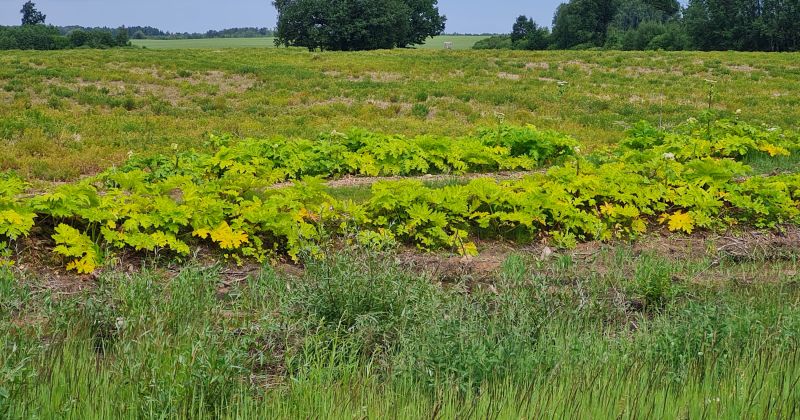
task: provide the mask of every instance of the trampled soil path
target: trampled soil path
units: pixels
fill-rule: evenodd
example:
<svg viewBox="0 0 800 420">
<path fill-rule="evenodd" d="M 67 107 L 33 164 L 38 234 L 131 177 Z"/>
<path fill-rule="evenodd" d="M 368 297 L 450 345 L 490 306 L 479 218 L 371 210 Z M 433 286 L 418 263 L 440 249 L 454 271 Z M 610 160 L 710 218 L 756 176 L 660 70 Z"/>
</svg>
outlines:
<svg viewBox="0 0 800 420">
<path fill-rule="evenodd" d="M 527 260 L 540 261 L 545 275 L 552 266 L 548 261 L 552 262 L 561 257 L 565 257 L 574 264 L 573 272 L 588 276 L 593 275 L 608 275 L 610 271 L 619 269 L 613 261 L 615 252 L 622 249 L 633 257 L 646 254 L 670 261 L 698 263 L 704 267 L 701 271 L 683 280 L 695 282 L 709 282 L 730 278 L 730 263 L 761 266 L 760 270 L 749 270 L 738 280 L 745 282 L 776 281 L 783 277 L 799 276 L 796 260 L 800 257 L 800 227 L 787 226 L 780 230 L 750 230 L 714 233 L 710 232 L 699 232 L 688 236 L 670 232 L 665 229 L 652 232 L 637 240 L 609 242 L 592 241 L 578 244 L 574 250 L 559 250 L 542 243 L 522 245 L 501 241 L 478 242 L 479 256 L 467 257 L 442 253 L 423 253 L 407 247 L 396 254 L 396 261 L 402 266 L 414 272 L 427 274 L 434 281 L 492 283 L 499 276 L 503 264 L 509 256 L 516 254 Z"/>
<path fill-rule="evenodd" d="M 449 252 L 424 253 L 412 247 L 402 247 L 393 251 L 387 251 L 385 257 L 404 269 L 428 276 L 432 281 L 449 284 L 459 283 L 474 287 L 490 287 L 500 277 L 503 264 L 511 255 L 517 255 L 530 262 L 537 261 L 543 275 L 559 275 L 549 272 L 559 258 L 566 258 L 573 263 L 572 275 L 584 276 L 616 274 L 633 275 L 633 273 L 610 273 L 620 269 L 613 261 L 614 253 L 621 250 L 633 257 L 644 254 L 652 255 L 671 261 L 700 262 L 704 267 L 701 271 L 680 280 L 695 282 L 727 281 L 732 279 L 731 264 L 744 264 L 742 272 L 735 275 L 737 281 L 745 283 L 769 282 L 787 278 L 800 278 L 797 260 L 800 255 L 800 227 L 788 226 L 781 230 L 762 231 L 756 230 L 717 233 L 701 232 L 689 236 L 656 230 L 637 240 L 606 243 L 597 241 L 582 243 L 574 250 L 557 250 L 543 243 L 523 245 L 500 240 L 478 241 L 479 255 L 472 257 L 462 257 Z M 96 288 L 101 272 L 88 276 L 65 272 L 61 263 L 38 240 L 25 240 L 18 254 L 19 264 L 13 268 L 20 280 L 29 282 L 33 291 L 47 291 L 55 297 L 79 293 Z M 233 286 L 261 273 L 264 268 L 255 262 L 246 262 L 242 267 L 225 261 L 210 249 L 200 249 L 189 264 L 204 269 L 219 270 L 220 276 L 219 295 L 225 295 Z M 125 252 L 117 256 L 116 264 L 103 270 L 123 276 L 131 275 L 145 269 L 161 275 L 165 280 L 177 276 L 185 264 L 157 262 L 137 253 Z M 301 278 L 305 271 L 303 266 L 289 262 L 273 261 L 270 268 L 289 277 Z"/>
<path fill-rule="evenodd" d="M 545 173 L 546 169 L 531 171 L 507 171 L 484 173 L 444 174 L 413 176 L 391 176 L 379 177 L 357 176 L 349 175 L 338 179 L 328 180 L 322 184 L 330 188 L 340 188 L 364 186 L 369 186 L 382 181 L 390 181 L 413 180 L 424 182 L 463 182 L 481 178 L 489 178 L 497 180 L 512 180 L 521 179 L 529 175 Z M 272 189 L 279 189 L 291 187 L 294 184 L 293 180 L 272 185 Z"/>
</svg>

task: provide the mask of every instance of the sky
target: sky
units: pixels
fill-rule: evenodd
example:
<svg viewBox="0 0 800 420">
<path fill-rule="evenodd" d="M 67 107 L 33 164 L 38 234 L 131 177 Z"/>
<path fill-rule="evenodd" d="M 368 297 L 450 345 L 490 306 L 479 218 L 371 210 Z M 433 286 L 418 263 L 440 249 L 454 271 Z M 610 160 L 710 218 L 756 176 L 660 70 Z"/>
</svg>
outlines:
<svg viewBox="0 0 800 420">
<path fill-rule="evenodd" d="M 34 0 L 38 9 L 47 15 L 47 23 L 60 26 L 74 25 L 89 26 L 151 26 L 173 32 L 204 32 L 210 29 L 222 29 L 232 27 L 275 27 L 276 13 L 270 0 L 64 0 Z M 539 25 L 550 26 L 555 9 L 563 0 L 439 0 L 440 11 L 447 16 L 446 32 L 471 33 L 509 33 L 516 17 L 522 14 L 532 17 Z M 25 0 L 0 0 L 0 25 L 19 25 L 21 16 L 19 11 Z"/>
</svg>

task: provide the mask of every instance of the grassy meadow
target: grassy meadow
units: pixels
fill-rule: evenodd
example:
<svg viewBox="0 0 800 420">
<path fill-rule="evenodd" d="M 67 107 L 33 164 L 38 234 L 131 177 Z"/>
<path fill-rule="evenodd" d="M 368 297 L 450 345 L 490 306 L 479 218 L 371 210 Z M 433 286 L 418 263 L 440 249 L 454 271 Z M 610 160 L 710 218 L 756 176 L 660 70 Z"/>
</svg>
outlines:
<svg viewBox="0 0 800 420">
<path fill-rule="evenodd" d="M 297 273 L 269 269 L 248 275 L 220 265 L 188 265 L 166 276 L 161 268 L 103 274 L 91 288 L 61 288 L 51 279 L 12 280 L 8 272 L 0 272 L 0 414 L 7 418 L 442 418 L 532 418 L 560 416 L 587 418 L 796 418 L 800 403 L 799 294 L 796 259 L 777 263 L 765 257 L 747 260 L 692 258 L 682 250 L 679 259 L 632 247 L 605 247 L 583 259 L 565 254 L 546 260 L 513 253 L 502 259 L 492 281 L 466 277 L 445 284 L 416 267 L 386 255 L 344 250 Z"/>
<path fill-rule="evenodd" d="M 800 414 L 800 148 L 799 140 L 800 54 L 662 52 L 470 51 L 471 38 L 459 37 L 453 51 L 442 50 L 443 37 L 415 50 L 336 53 L 270 48 L 270 39 L 147 41 L 142 49 L 0 52 L 0 418 L 160 418 L 723 418 L 797 418 Z M 397 170 L 369 173 L 393 180 L 365 178 L 354 163 L 370 168 L 382 163 Z M 285 183 L 311 173 L 334 183 Z M 410 137 L 344 135 L 353 128 Z M 522 166 L 492 166 L 486 155 Z M 488 126 L 484 138 L 458 138 Z M 436 246 L 436 241 L 451 240 L 462 248 Z"/>
<path fill-rule="evenodd" d="M 231 133 L 239 137 L 276 135 L 314 137 L 317 133 L 358 127 L 385 133 L 464 135 L 481 126 L 497 124 L 499 119 L 515 124 L 530 124 L 571 134 L 583 144 L 597 147 L 614 143 L 633 124 L 641 120 L 669 127 L 696 116 L 710 106 L 722 116 L 732 116 L 738 109 L 745 120 L 796 129 L 800 67 L 797 54 L 727 53 L 442 51 L 416 50 L 380 51 L 360 53 L 311 53 L 297 49 L 241 49 L 209 50 L 79 50 L 52 52 L 2 52 L 0 61 L 0 143 L 0 169 L 11 169 L 30 179 L 63 181 L 98 172 L 123 161 L 130 154 L 148 154 L 169 150 L 174 144 L 183 149 L 202 147 L 208 133 Z"/>
</svg>

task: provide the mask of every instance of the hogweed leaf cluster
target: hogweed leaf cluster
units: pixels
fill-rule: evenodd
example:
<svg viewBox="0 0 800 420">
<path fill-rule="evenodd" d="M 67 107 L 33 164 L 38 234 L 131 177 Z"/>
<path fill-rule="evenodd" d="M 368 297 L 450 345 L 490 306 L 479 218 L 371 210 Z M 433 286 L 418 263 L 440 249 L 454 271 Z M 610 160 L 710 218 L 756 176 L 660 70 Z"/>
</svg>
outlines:
<svg viewBox="0 0 800 420">
<path fill-rule="evenodd" d="M 473 238 L 505 238 L 517 241 L 544 241 L 559 247 L 573 247 L 580 241 L 635 238 L 659 226 L 688 235 L 700 229 L 724 229 L 736 225 L 771 228 L 800 223 L 800 174 L 791 172 L 755 177 L 742 160 L 751 155 L 777 156 L 800 153 L 800 138 L 793 132 L 766 129 L 738 121 L 718 120 L 704 127 L 694 120 L 667 132 L 639 123 L 614 150 L 575 157 L 577 143 L 566 135 L 524 127 L 504 126 L 483 130 L 473 137 L 456 139 L 428 136 L 410 138 L 357 131 L 325 134 L 315 141 L 278 139 L 234 141 L 231 137 L 211 137 L 217 151 L 207 154 L 185 151 L 179 160 L 168 158 L 133 158 L 125 167 L 23 199 L 24 183 L 12 176 L 0 177 L 0 242 L 8 243 L 30 234 L 38 220 L 37 234 L 50 234 L 57 245 L 53 250 L 67 259 L 67 269 L 90 274 L 117 250 L 160 253 L 180 258 L 190 255 L 192 248 L 204 243 L 235 259 L 249 258 L 259 261 L 284 255 L 294 259 L 319 257 L 323 242 L 336 237 L 384 250 L 401 241 L 427 251 L 441 249 L 469 256 L 479 252 Z M 415 179 L 375 182 L 366 201 L 337 200 L 327 193 L 320 179 L 350 174 L 387 175 L 531 168 L 558 159 L 561 163 L 517 180 L 474 179 L 466 183 L 433 188 Z M 293 186 L 274 188 L 276 181 L 297 180 Z"/>
</svg>

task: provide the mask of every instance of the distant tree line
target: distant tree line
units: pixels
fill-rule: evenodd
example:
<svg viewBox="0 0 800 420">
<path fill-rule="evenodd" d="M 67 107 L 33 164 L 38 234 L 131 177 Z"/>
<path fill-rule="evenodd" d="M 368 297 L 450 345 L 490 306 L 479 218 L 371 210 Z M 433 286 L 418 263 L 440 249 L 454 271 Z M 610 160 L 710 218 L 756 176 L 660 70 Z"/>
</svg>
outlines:
<svg viewBox="0 0 800 420">
<path fill-rule="evenodd" d="M 32 1 L 27 1 L 20 11 L 22 17 L 20 26 L 0 26 L 0 50 L 20 49 L 25 50 L 53 50 L 75 48 L 108 48 L 130 46 L 130 39 L 188 39 L 205 38 L 264 37 L 273 35 L 273 30 L 266 28 L 247 27 L 218 30 L 210 30 L 204 33 L 172 33 L 148 26 L 137 26 L 113 28 L 103 27 L 64 26 L 57 27 L 45 24 L 46 15 L 39 11 Z"/>
<path fill-rule="evenodd" d="M 191 39 L 214 38 L 248 38 L 273 36 L 272 30 L 265 28 L 233 28 L 216 31 L 212 30 L 205 33 L 175 33 L 165 32 L 153 27 L 122 27 L 118 28 L 98 27 L 66 26 L 59 27 L 42 24 L 28 24 L 19 26 L 0 26 L 0 50 L 20 49 L 50 50 L 76 48 L 111 48 L 131 45 L 129 39 Z"/>
<path fill-rule="evenodd" d="M 478 33 L 468 32 L 443 32 L 439 35 L 446 36 L 493 36 L 498 34 L 495 32 L 482 32 Z"/>
<path fill-rule="evenodd" d="M 553 19 L 552 30 L 539 26 L 531 19 L 525 16 L 518 17 L 510 34 L 494 36 L 476 43 L 475 49 L 513 49 L 532 50 L 555 49 L 685 50 L 800 51 L 800 0 L 690 0 L 684 9 L 677 0 L 571 0 L 558 6 Z"/>
<path fill-rule="evenodd" d="M 90 30 L 77 29 L 70 31 L 65 35 L 58 27 L 41 24 L 29 24 L 18 26 L 0 26 L 0 50 L 18 49 L 23 50 L 54 50 L 76 48 L 108 48 L 121 47 L 130 45 L 127 31 L 121 30 L 96 29 Z"/>
<path fill-rule="evenodd" d="M 148 26 L 131 26 L 118 28 L 98 27 L 86 27 L 74 25 L 72 26 L 60 26 L 58 28 L 62 35 L 66 35 L 75 30 L 91 31 L 104 30 L 111 31 L 115 36 L 118 30 L 125 30 L 130 39 L 193 39 L 216 38 L 246 38 L 269 37 L 274 36 L 274 30 L 264 27 L 260 28 L 252 27 L 231 28 L 219 30 L 210 30 L 202 33 L 176 32 L 175 33 Z"/>
<path fill-rule="evenodd" d="M 163 31 L 156 28 L 135 26 L 133 27 L 128 27 L 129 36 L 133 39 L 194 39 L 217 38 L 248 38 L 269 37 L 274 36 L 274 30 L 266 27 L 251 27 L 231 28 L 219 30 L 209 30 L 202 33 L 196 32 L 192 33 L 186 32 L 175 32 Z"/>
<path fill-rule="evenodd" d="M 33 1 L 26 1 L 20 11 L 22 17 L 20 26 L 0 26 L 0 50 L 19 49 L 52 50 L 75 48 L 108 48 L 126 46 L 130 45 L 128 31 L 124 28 L 113 30 L 106 28 L 95 28 L 91 29 L 73 28 L 68 30 L 44 24 L 47 16 L 37 9 Z"/>
</svg>

